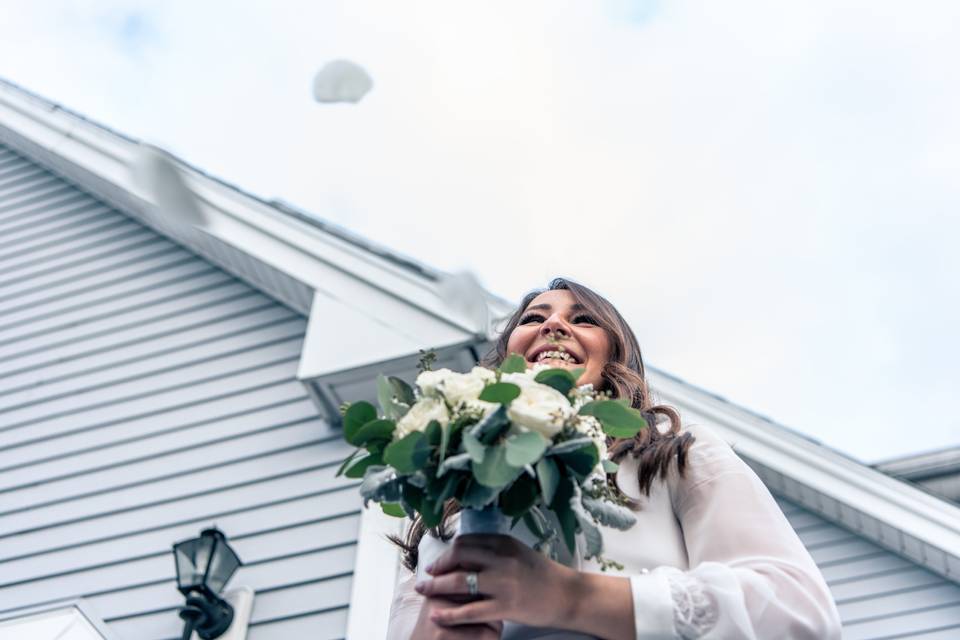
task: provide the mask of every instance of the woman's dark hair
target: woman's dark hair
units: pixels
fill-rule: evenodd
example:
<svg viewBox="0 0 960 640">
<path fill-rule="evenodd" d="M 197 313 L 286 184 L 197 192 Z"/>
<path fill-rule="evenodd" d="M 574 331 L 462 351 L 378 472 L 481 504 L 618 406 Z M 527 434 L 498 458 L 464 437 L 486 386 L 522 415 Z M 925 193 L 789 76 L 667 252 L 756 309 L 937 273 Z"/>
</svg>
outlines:
<svg viewBox="0 0 960 640">
<path fill-rule="evenodd" d="M 532 291 L 525 296 L 518 308 L 507 321 L 495 345 L 481 362 L 484 366 L 497 367 L 506 357 L 510 335 L 518 325 L 528 305 L 539 295 L 546 291 L 567 290 L 573 297 L 608 335 L 611 347 L 609 359 L 602 371 L 602 390 L 609 391 L 614 398 L 629 399 L 632 406 L 642 413 L 650 427 L 642 430 L 634 438 L 613 440 L 609 445 L 609 456 L 615 463 L 629 454 L 639 460 L 639 490 L 647 496 L 655 477 L 666 478 L 674 458 L 680 473 L 684 473 L 687 452 L 694 439 L 690 433 L 682 433 L 679 413 L 672 407 L 654 404 L 645 379 L 645 372 L 639 344 L 632 330 L 617 309 L 606 299 L 586 286 L 564 278 L 557 278 L 551 281 L 547 289 Z M 390 538 L 403 549 L 403 564 L 412 571 L 416 569 L 419 543 L 426 530 L 418 517 L 409 529 L 405 540 L 395 537 Z M 451 501 L 445 507 L 441 523 L 433 533 L 441 539 L 449 539 L 448 519 L 459 508 Z M 656 425 L 667 422 L 670 426 L 662 430 Z M 611 475 L 608 480 L 616 488 Z"/>
</svg>

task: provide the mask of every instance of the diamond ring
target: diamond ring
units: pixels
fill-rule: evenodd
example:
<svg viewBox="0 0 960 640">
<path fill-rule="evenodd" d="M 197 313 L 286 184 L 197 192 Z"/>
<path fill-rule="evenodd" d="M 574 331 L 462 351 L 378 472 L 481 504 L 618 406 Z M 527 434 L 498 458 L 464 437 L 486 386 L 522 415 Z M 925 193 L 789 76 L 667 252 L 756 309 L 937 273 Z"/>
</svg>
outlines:
<svg viewBox="0 0 960 640">
<path fill-rule="evenodd" d="M 478 581 L 478 572 L 468 572 L 465 577 L 468 589 L 468 593 L 472 596 L 476 596 L 479 594 Z"/>
</svg>

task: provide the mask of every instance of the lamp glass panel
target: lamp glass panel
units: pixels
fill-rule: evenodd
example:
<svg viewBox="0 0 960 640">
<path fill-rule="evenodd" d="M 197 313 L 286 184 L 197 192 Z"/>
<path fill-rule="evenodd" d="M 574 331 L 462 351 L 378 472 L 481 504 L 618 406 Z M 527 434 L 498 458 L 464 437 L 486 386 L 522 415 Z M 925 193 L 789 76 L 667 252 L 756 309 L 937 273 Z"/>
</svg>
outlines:
<svg viewBox="0 0 960 640">
<path fill-rule="evenodd" d="M 225 541 L 220 540 L 215 549 L 211 562 L 207 576 L 207 585 L 215 592 L 220 592 L 240 565 L 240 559 L 230 546 Z"/>
<path fill-rule="evenodd" d="M 211 555 L 211 551 L 215 540 L 206 536 L 201 536 L 175 545 L 175 552 L 178 583 L 181 589 L 203 586 L 204 577 Z"/>
</svg>

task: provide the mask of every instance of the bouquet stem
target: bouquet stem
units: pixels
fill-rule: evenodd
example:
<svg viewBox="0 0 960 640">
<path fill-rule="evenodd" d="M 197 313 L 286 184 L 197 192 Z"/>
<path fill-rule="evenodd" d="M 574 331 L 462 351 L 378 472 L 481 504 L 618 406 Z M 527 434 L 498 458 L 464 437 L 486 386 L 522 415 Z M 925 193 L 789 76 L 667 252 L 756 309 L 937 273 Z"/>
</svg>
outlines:
<svg viewBox="0 0 960 640">
<path fill-rule="evenodd" d="M 495 534 L 512 535 L 509 518 L 503 514 L 499 507 L 489 506 L 481 509 L 469 508 L 462 509 L 460 516 L 460 523 L 458 535 L 473 534 Z"/>
</svg>

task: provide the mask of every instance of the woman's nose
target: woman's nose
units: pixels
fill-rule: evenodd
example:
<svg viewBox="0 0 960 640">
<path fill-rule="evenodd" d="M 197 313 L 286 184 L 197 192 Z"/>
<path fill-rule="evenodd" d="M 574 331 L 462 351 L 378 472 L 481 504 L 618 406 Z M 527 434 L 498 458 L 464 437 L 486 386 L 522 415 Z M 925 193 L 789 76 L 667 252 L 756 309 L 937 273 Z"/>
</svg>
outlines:
<svg viewBox="0 0 960 640">
<path fill-rule="evenodd" d="M 558 314 L 553 314 L 541 325 L 541 333 L 544 335 L 554 334 L 565 335 L 569 335 L 569 329 L 566 324 Z"/>
</svg>

